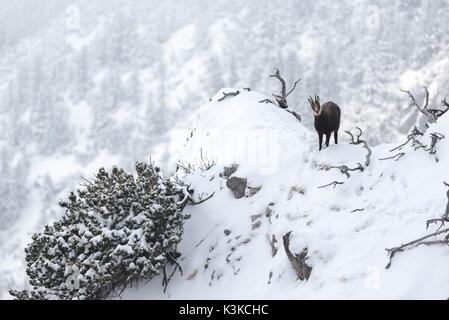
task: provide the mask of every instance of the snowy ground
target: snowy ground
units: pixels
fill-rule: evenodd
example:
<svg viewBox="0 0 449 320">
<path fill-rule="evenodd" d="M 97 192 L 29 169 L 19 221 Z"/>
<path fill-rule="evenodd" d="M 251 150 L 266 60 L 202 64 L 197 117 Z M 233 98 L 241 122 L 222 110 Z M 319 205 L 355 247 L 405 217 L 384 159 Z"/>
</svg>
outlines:
<svg viewBox="0 0 449 320">
<path fill-rule="evenodd" d="M 397 141 L 415 124 L 420 124 L 422 119 L 414 108 L 404 115 L 405 96 L 399 89 L 411 90 L 419 102 L 424 98 L 422 86 L 428 85 L 431 105 L 439 104 L 449 89 L 448 73 L 449 27 L 447 23 L 448 1 L 409 1 L 361 0 L 353 1 L 279 0 L 215 1 L 211 4 L 205 0 L 175 1 L 76 0 L 16 1 L 0 0 L 0 224 L 0 299 L 10 298 L 8 288 L 26 288 L 24 247 L 31 241 L 31 235 L 64 214 L 58 203 L 79 186 L 80 176 L 90 177 L 102 166 L 109 168 L 115 164 L 130 172 L 136 161 L 148 161 L 150 156 L 166 170 L 173 170 L 174 164 L 166 158 L 177 154 L 177 148 L 166 149 L 166 133 L 171 132 L 174 141 L 184 141 L 191 128 L 188 116 L 222 86 L 247 86 L 271 94 L 279 91 L 279 82 L 267 76 L 278 66 L 289 87 L 299 76 L 303 79 L 289 99 L 290 106 L 303 115 L 304 129 L 286 115 L 266 111 L 266 122 L 259 113 L 235 107 L 234 114 L 218 108 L 208 114 L 215 128 L 227 130 L 225 135 L 243 142 L 242 135 L 269 147 L 258 159 L 235 159 L 241 166 L 237 175 L 246 175 L 252 184 L 261 183 L 265 190 L 252 199 L 234 201 L 240 205 L 252 200 L 255 212 L 271 198 L 283 198 L 293 184 L 309 188 L 304 195 L 294 193 L 288 205 L 293 211 L 298 201 L 316 218 L 321 207 L 326 217 L 333 197 L 353 195 L 356 181 L 377 181 L 383 166 L 396 171 L 396 163 L 380 164 L 373 160 L 372 167 L 362 174 L 356 172 L 348 183 L 333 190 L 316 190 L 316 185 L 327 183 L 334 177 L 347 179 L 337 172 L 316 172 L 312 162 L 336 161 L 339 153 L 347 163 L 346 150 L 356 150 L 356 156 L 363 160 L 361 148 L 348 146 L 341 133 L 343 145 L 320 153 L 318 158 L 307 97 L 316 93 L 341 105 L 344 110 L 343 125 L 360 126 L 365 130 L 364 136 L 372 143 Z M 432 170 L 438 177 L 426 186 L 426 191 L 416 188 L 408 192 L 418 204 L 412 212 L 428 207 L 423 198 L 436 207 L 426 213 L 436 215 L 444 196 L 438 171 Z M 225 153 L 214 172 L 233 162 L 232 157 L 255 153 L 243 147 Z M 429 156 L 419 152 L 418 159 L 402 158 L 398 167 L 411 160 L 415 168 L 420 160 L 426 170 L 434 165 Z M 203 143 L 211 155 L 223 153 L 224 145 L 214 137 Z M 219 191 L 210 204 L 190 209 L 195 212 L 205 210 L 229 190 Z M 403 231 L 412 236 L 422 231 L 421 219 L 416 219 L 416 229 Z M 189 145 L 184 153 L 198 157 L 200 147 Z M 375 148 L 374 158 L 386 155 L 387 146 Z M 200 189 L 216 188 L 215 181 L 201 183 Z M 402 184 L 389 182 L 399 190 L 401 201 L 404 197 Z M 365 189 L 356 199 L 375 197 Z M 275 207 L 278 212 L 285 210 L 283 200 L 278 200 Z M 305 229 L 315 233 L 318 221 Z M 280 135 L 282 143 L 270 143 Z M 259 235 L 266 225 L 254 231 Z M 294 151 L 293 143 L 301 144 Z M 240 132 L 249 128 L 259 130 Z M 245 123 L 253 119 L 257 124 Z M 414 181 L 421 181 L 421 173 Z"/>
<path fill-rule="evenodd" d="M 449 140 L 442 140 L 437 146 L 437 157 L 422 150 L 404 149 L 407 154 L 398 161 L 378 159 L 395 155 L 388 151 L 401 143 L 372 147 L 371 163 L 363 172 L 354 171 L 349 179 L 337 169 L 323 170 L 322 165 L 347 165 L 354 168 L 359 162 L 365 167 L 366 150 L 360 145 L 351 145 L 344 131 L 352 128 L 340 128 L 340 143 L 319 152 L 316 134 L 299 123 L 293 116 L 271 104 L 262 104 L 257 102 L 268 97 L 258 93 L 241 91 L 240 95 L 218 101 L 223 95 L 221 90 L 209 104 L 199 109 L 193 134 L 180 153 L 180 158 L 192 162 L 199 161 L 200 157 L 217 160 L 217 165 L 206 171 L 198 170 L 187 177 L 198 197 L 204 198 L 215 191 L 214 197 L 201 205 L 185 208 L 193 217 L 186 222 L 184 238 L 180 246 L 183 275 L 177 274 L 170 282 L 167 293 L 163 294 L 160 277 L 143 286 L 127 289 L 121 298 L 128 299 L 320 299 L 326 298 L 349 299 L 445 299 L 449 297 L 449 249 L 441 246 L 422 246 L 395 255 L 390 269 L 385 269 L 388 259 L 385 249 L 410 241 L 434 231 L 438 226 L 431 226 L 426 230 L 425 220 L 440 217 L 444 212 L 447 201 L 443 180 L 449 181 Z M 292 230 L 291 250 L 296 253 L 307 247 L 312 272 L 308 282 L 298 281 L 283 248 L 282 235 Z M 250 187 L 263 186 L 254 196 L 235 199 L 220 174 L 224 166 L 236 163 L 240 166 L 234 176 L 246 178 Z M 422 141 L 429 144 L 429 132 L 439 132 L 449 137 L 449 116 L 445 115 L 428 129 Z M 275 235 L 277 252 L 273 257 L 269 240 Z M 345 182 L 335 187 L 317 188 L 334 181 Z M 267 218 L 267 207 L 272 211 Z M 232 231 L 228 236 L 224 230 Z"/>
</svg>

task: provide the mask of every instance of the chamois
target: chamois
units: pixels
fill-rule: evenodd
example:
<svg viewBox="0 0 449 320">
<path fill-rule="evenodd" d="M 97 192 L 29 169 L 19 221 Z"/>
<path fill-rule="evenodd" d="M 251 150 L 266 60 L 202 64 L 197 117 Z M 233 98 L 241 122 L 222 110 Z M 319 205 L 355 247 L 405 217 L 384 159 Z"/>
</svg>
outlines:
<svg viewBox="0 0 449 320">
<path fill-rule="evenodd" d="M 319 149 L 321 152 L 322 146 L 323 135 L 326 135 L 326 139 L 325 146 L 328 147 L 330 138 L 332 131 L 334 134 L 335 144 L 338 144 L 338 132 L 340 124 L 340 119 L 341 111 L 338 105 L 330 101 L 320 105 L 320 97 L 315 95 L 315 99 L 309 97 L 308 101 L 310 104 L 315 117 L 314 125 L 319 137 Z"/>
</svg>

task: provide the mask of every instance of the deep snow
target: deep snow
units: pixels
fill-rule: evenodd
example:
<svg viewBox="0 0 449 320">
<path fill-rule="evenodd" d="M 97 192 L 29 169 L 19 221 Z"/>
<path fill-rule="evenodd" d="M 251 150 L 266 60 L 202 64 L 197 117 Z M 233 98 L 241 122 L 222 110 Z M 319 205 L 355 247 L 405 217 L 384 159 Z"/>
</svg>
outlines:
<svg viewBox="0 0 449 320">
<path fill-rule="evenodd" d="M 184 118 L 222 86 L 250 86 L 268 94 L 279 91 L 279 82 L 267 77 L 278 66 L 289 86 L 300 76 L 303 80 L 289 99 L 290 106 L 298 112 L 308 112 L 307 96 L 315 93 L 339 103 L 345 110 L 344 125 L 358 125 L 365 129 L 366 138 L 373 143 L 395 141 L 421 120 L 414 109 L 404 118 L 402 108 L 407 102 L 400 88 L 411 90 L 421 102 L 423 85 L 429 86 L 431 104 L 438 104 L 449 88 L 448 74 L 448 54 L 449 36 L 447 20 L 448 1 L 421 1 L 351 0 L 334 2 L 311 0 L 249 0 L 245 1 L 219 0 L 209 4 L 206 0 L 172 1 L 77 0 L 16 1 L 0 0 L 0 194 L 0 299 L 10 298 L 7 289 L 25 287 L 25 247 L 33 234 L 64 214 L 57 204 L 79 185 L 80 176 L 89 177 L 101 166 L 110 167 L 113 163 L 131 172 L 136 161 L 148 161 L 150 155 L 166 169 L 174 167 L 165 148 L 167 131 L 191 127 Z M 311 128 L 312 117 L 304 116 L 303 125 Z M 379 25 L 374 26 L 377 6 Z M 75 23 L 79 8 L 79 27 Z"/>
<path fill-rule="evenodd" d="M 259 93 L 240 90 L 240 95 L 218 102 L 225 92 L 231 92 L 237 89 L 222 89 L 210 102 L 195 113 L 195 127 L 185 146 L 179 151 L 180 159 L 194 163 L 201 163 L 201 157 L 218 162 L 214 167 L 206 171 L 197 170 L 186 177 L 198 198 L 204 198 L 214 192 L 212 199 L 199 205 L 185 208 L 193 216 L 186 223 L 184 236 L 180 246 L 183 275 L 177 274 L 171 281 L 165 295 L 157 278 L 138 288 L 128 288 L 121 297 L 125 299 L 312 299 L 318 298 L 356 299 L 446 299 L 449 295 L 448 248 L 440 246 L 422 246 L 396 254 L 390 269 L 385 269 L 388 259 L 386 250 L 434 231 L 437 226 L 431 226 L 426 230 L 425 220 L 441 217 L 448 201 L 443 181 L 448 180 L 449 140 L 443 139 L 437 146 L 437 158 L 423 150 L 414 150 L 409 146 L 404 148 L 406 155 L 397 161 L 379 159 L 395 155 L 388 151 L 401 143 L 372 146 L 371 164 L 363 171 L 352 172 L 349 179 L 337 169 L 323 170 L 322 165 L 346 165 L 352 167 L 365 162 L 366 150 L 360 145 L 351 145 L 344 131 L 351 128 L 340 128 L 340 143 L 319 152 L 316 134 L 299 123 L 293 116 L 271 104 L 258 103 L 267 97 Z M 291 251 L 298 252 L 307 247 L 312 272 L 308 281 L 298 281 L 282 246 L 282 235 L 292 230 Z M 263 186 L 254 196 L 235 199 L 220 174 L 224 167 L 235 163 L 240 166 L 234 176 L 246 178 L 250 187 Z M 429 143 L 429 134 L 436 131 L 449 138 L 449 116 L 445 115 L 428 129 L 421 141 Z M 277 253 L 273 258 L 269 240 L 275 234 Z M 333 181 L 345 182 L 333 188 L 317 188 Z M 266 216 L 268 206 L 272 211 L 270 218 Z M 228 236 L 224 230 L 232 231 Z"/>
</svg>

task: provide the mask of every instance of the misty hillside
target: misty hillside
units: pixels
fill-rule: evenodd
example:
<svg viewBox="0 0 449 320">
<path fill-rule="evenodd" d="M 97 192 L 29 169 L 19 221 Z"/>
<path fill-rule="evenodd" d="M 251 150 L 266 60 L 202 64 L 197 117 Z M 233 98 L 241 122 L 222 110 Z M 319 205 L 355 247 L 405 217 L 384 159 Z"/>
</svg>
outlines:
<svg viewBox="0 0 449 320">
<path fill-rule="evenodd" d="M 193 0 L 188 2 L 158 1 L 56 1 L 0 0 L 0 179 L 0 261 L 0 297 L 6 297 L 8 287 L 25 286 L 23 249 L 33 233 L 63 214 L 56 204 L 78 185 L 81 176 L 90 177 L 99 167 L 117 165 L 129 170 L 136 161 L 155 159 L 167 172 L 174 171 L 179 155 L 171 146 L 180 142 L 169 140 L 174 137 L 184 140 L 194 125 L 191 115 L 222 87 L 249 87 L 268 95 L 279 91 L 279 83 L 267 76 L 279 67 L 289 84 L 301 77 L 298 88 L 289 98 L 290 107 L 302 115 L 304 128 L 313 132 L 313 117 L 306 97 L 316 94 L 340 104 L 343 112 L 342 130 L 358 126 L 364 129 L 364 137 L 373 145 L 400 141 L 421 118 L 413 109 L 404 113 L 408 98 L 399 89 L 412 90 L 420 102 L 423 97 L 422 86 L 429 86 L 431 105 L 436 107 L 449 90 L 447 57 L 449 34 L 447 23 L 448 2 L 442 1 L 340 1 L 336 3 L 325 1 L 224 1 Z"/>
</svg>

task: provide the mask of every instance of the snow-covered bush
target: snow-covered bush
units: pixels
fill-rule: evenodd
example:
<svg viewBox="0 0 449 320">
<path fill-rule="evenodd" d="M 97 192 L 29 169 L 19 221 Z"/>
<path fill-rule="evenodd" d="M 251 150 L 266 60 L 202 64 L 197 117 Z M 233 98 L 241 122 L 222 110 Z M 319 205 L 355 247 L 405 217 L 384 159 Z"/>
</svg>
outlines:
<svg viewBox="0 0 449 320">
<path fill-rule="evenodd" d="M 102 167 L 92 182 L 87 181 L 86 187 L 70 195 L 67 202 L 61 202 L 60 206 L 66 209 L 65 215 L 52 225 L 47 225 L 42 233 L 35 234 L 32 241 L 26 249 L 27 272 L 33 289 L 29 291 L 10 290 L 10 294 L 18 299 L 96 299 L 105 298 L 132 282 L 137 282 L 141 279 L 149 279 L 158 274 L 167 262 L 175 260 L 176 246 L 180 241 L 183 231 L 184 216 L 178 197 L 178 190 L 176 185 L 161 176 L 159 168 L 147 163 L 136 163 L 137 178 L 116 167 L 109 173 Z"/>
</svg>

